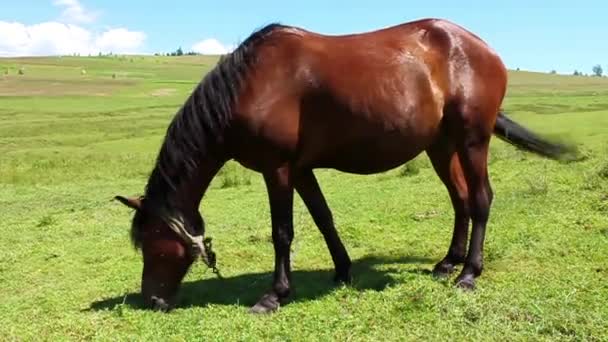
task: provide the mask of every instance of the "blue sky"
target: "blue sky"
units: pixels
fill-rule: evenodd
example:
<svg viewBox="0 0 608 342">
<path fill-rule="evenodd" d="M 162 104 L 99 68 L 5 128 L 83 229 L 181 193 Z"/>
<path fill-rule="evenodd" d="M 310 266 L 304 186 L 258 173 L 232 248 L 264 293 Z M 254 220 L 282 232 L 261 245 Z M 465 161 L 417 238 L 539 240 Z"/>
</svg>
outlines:
<svg viewBox="0 0 608 342">
<path fill-rule="evenodd" d="M 490 1 L 408 1 L 404 0 L 332 1 L 311 0 L 294 2 L 282 1 L 246 1 L 242 0 L 214 1 L 146 1 L 108 0 L 22 0 L 13 2 L 4 1 L 0 15 L 0 55 L 39 54 L 64 53 L 71 48 L 80 53 L 113 52 L 169 52 L 181 46 L 187 51 L 197 46 L 204 51 L 228 47 L 247 37 L 253 30 L 268 23 L 276 21 L 323 33 L 336 34 L 367 31 L 426 17 L 437 17 L 449 19 L 478 34 L 500 54 L 509 68 L 542 71 L 556 70 L 565 74 L 577 69 L 590 74 L 593 65 L 601 64 L 608 70 L 608 0 L 548 1 L 530 1 L 512 0 L 490 5 Z"/>
</svg>

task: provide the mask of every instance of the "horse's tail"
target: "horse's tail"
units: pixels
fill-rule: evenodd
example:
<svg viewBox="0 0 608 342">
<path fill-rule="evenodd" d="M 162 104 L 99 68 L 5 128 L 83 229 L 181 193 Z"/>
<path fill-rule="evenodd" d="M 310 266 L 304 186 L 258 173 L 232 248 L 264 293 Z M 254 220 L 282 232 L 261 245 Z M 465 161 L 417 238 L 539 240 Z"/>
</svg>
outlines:
<svg viewBox="0 0 608 342">
<path fill-rule="evenodd" d="M 493 133 L 503 140 L 521 149 L 549 158 L 559 160 L 576 155 L 576 149 L 558 142 L 553 142 L 541 137 L 537 134 L 524 127 L 507 117 L 503 112 L 499 112 Z"/>
</svg>

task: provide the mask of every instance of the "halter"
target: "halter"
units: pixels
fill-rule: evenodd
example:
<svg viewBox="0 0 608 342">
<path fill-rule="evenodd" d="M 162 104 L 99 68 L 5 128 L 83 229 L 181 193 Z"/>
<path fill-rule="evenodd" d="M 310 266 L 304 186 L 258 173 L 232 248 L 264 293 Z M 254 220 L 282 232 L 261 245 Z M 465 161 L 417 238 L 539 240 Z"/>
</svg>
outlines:
<svg viewBox="0 0 608 342">
<path fill-rule="evenodd" d="M 167 223 L 170 229 L 176 233 L 179 237 L 187 243 L 190 248 L 191 253 L 196 257 L 200 255 L 203 262 L 207 267 L 212 269 L 212 272 L 218 276 L 218 278 L 222 278 L 216 265 L 217 260 L 216 255 L 212 248 L 211 238 L 204 238 L 204 235 L 191 235 L 185 227 L 184 220 L 181 218 L 171 218 L 167 219 Z"/>
</svg>

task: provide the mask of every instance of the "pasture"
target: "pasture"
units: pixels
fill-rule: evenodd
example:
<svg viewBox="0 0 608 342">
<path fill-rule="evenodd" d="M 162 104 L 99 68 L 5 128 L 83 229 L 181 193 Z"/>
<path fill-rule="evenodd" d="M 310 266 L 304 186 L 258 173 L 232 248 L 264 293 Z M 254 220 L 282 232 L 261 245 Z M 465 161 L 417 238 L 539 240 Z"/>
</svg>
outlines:
<svg viewBox="0 0 608 342">
<path fill-rule="evenodd" d="M 452 233 L 453 215 L 448 195 L 424 154 L 401 168 L 377 175 L 357 176 L 330 170 L 315 171 L 353 263 L 353 282 L 349 287 L 332 284 L 333 266 L 324 241 L 298 196 L 294 208 L 295 237 L 292 252 L 295 299 L 273 315 L 255 316 L 246 311 L 271 284 L 273 259 L 268 203 L 262 177 L 232 162 L 225 166 L 208 191 L 201 206 L 224 279 L 219 281 L 202 263 L 196 263 L 185 279 L 177 308 L 167 315 L 140 309 L 139 290 L 142 260 L 128 240 L 132 212 L 112 199 L 116 194 L 141 195 L 169 121 L 203 74 L 217 62 L 214 57 L 169 57 L 115 56 L 0 59 L 0 308 L 0 340 L 374 340 L 607 340 L 608 332 L 608 78 L 562 76 L 527 72 L 511 72 L 509 89 L 504 109 L 513 119 L 542 134 L 578 143 L 583 157 L 577 162 L 554 162 L 519 151 L 495 138 L 491 141 L 490 176 L 495 195 L 488 226 L 485 248 L 485 269 L 473 293 L 453 288 L 451 280 L 434 280 L 428 272 L 446 254 Z"/>
</svg>

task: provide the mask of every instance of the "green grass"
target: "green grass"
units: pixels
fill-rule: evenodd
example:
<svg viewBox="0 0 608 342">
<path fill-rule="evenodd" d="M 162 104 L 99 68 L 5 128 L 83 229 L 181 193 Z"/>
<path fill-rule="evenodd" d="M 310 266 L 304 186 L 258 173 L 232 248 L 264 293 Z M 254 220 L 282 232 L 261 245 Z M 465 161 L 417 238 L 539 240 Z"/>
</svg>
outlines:
<svg viewBox="0 0 608 342">
<path fill-rule="evenodd" d="M 141 194 L 167 124 L 202 74 L 216 62 L 213 58 L 193 57 L 176 58 L 128 56 L 122 57 L 0 59 L 0 295 L 0 339 L 5 340 L 415 340 L 608 340 L 608 79 L 513 72 L 504 109 L 522 124 L 550 136 L 576 140 L 587 158 L 577 163 L 558 163 L 521 152 L 494 138 L 491 147 L 490 174 L 495 196 L 487 233 L 485 270 L 473 294 L 454 289 L 451 282 L 435 280 L 427 273 L 447 250 L 452 230 L 452 210 L 447 193 L 424 154 L 405 166 L 380 175 L 360 176 L 320 169 L 316 173 L 335 216 L 336 224 L 354 262 L 352 286 L 332 286 L 332 262 L 321 237 L 299 198 L 295 202 L 296 236 L 293 245 L 295 298 L 274 315 L 253 317 L 246 311 L 271 284 L 273 259 L 267 198 L 261 176 L 230 162 L 213 182 L 202 207 L 225 280 L 220 280 L 198 263 L 187 276 L 178 308 L 169 315 L 140 310 L 138 293 L 142 263 L 140 255 L 129 244 L 128 232 L 132 212 L 112 199 L 115 194 Z"/>
</svg>

